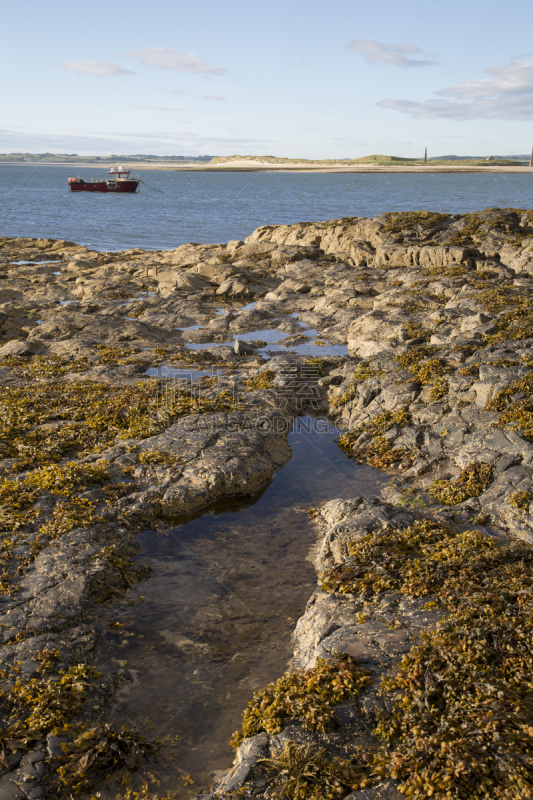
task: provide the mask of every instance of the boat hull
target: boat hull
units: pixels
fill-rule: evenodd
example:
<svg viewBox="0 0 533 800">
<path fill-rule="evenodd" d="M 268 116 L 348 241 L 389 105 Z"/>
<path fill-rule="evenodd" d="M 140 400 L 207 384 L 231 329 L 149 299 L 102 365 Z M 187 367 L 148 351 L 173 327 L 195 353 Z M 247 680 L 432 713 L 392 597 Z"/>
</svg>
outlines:
<svg viewBox="0 0 533 800">
<path fill-rule="evenodd" d="M 82 182 L 73 182 L 69 183 L 71 191 L 97 192 L 112 193 L 132 193 L 136 191 L 139 181 L 135 180 L 126 180 L 122 181 L 117 181 L 114 187 L 109 187 L 106 181 L 90 183 Z"/>
</svg>

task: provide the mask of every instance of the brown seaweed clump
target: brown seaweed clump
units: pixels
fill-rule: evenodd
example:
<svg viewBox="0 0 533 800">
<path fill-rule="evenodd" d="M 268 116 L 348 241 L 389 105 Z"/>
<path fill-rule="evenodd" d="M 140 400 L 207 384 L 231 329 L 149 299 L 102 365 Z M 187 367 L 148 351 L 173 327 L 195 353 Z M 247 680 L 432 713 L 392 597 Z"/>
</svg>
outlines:
<svg viewBox="0 0 533 800">
<path fill-rule="evenodd" d="M 234 734 L 230 742 L 233 747 L 238 747 L 244 739 L 261 732 L 278 733 L 282 730 L 286 720 L 301 720 L 308 729 L 323 731 L 333 723 L 335 707 L 346 699 L 356 696 L 364 686 L 369 683 L 369 672 L 359 667 L 356 660 L 346 656 L 339 656 L 328 660 L 318 659 L 316 666 L 311 669 L 285 673 L 281 678 L 255 693 L 244 712 L 242 729 Z"/>
<path fill-rule="evenodd" d="M 392 715 L 378 723 L 375 733 L 388 742 L 388 746 L 376 759 L 376 772 L 403 782 L 401 789 L 408 797 L 467 800 L 530 800 L 533 796 L 533 755 L 531 745 L 533 733 L 533 586 L 531 549 L 522 543 L 513 543 L 506 547 L 491 549 L 491 557 L 466 558 L 462 569 L 445 580 L 438 592 L 438 599 L 451 614 L 436 629 L 422 635 L 422 643 L 414 647 L 403 659 L 396 675 L 383 681 L 382 688 L 396 699 Z"/>
<path fill-rule="evenodd" d="M 126 798 L 154 797 L 148 790 L 158 782 L 150 769 L 167 749 L 170 755 L 173 743 L 169 738 L 148 737 L 135 728 L 117 728 L 111 724 L 78 719 L 81 711 L 87 716 L 87 704 L 100 696 L 102 675 L 91 664 L 81 663 L 57 671 L 56 667 L 61 655 L 58 650 L 46 648 L 36 655 L 39 665 L 36 675 L 30 678 L 23 675 L 18 666 L 0 670 L 0 706 L 5 713 L 6 723 L 0 731 L 0 752 L 6 764 L 10 753 L 30 748 L 50 732 L 54 735 L 65 737 L 62 756 L 47 756 L 45 760 L 49 765 L 54 761 L 58 771 L 45 777 L 45 785 L 54 797 L 71 798 L 87 792 L 98 786 L 120 786 Z"/>
<path fill-rule="evenodd" d="M 273 782 L 276 787 L 278 796 L 294 800 L 334 800 L 351 791 L 366 787 L 372 782 L 367 778 L 363 765 L 354 764 L 352 760 L 336 756 L 328 758 L 326 751 L 309 742 L 300 743 L 290 738 L 268 758 L 261 759 L 260 763 L 265 764 L 267 771 L 274 774 Z"/>
<path fill-rule="evenodd" d="M 410 212 L 391 212 L 387 214 L 387 220 L 382 229 L 385 232 L 394 234 L 403 232 L 414 228 L 422 239 L 430 238 L 432 233 L 450 219 L 449 215 L 435 212 L 421 211 L 414 211 Z"/>
<path fill-rule="evenodd" d="M 527 511 L 531 502 L 533 499 L 533 494 L 528 491 L 517 491 L 509 496 L 508 501 L 510 505 L 519 510 L 523 511 Z"/>
<path fill-rule="evenodd" d="M 471 464 L 464 469 L 459 477 L 455 480 L 435 480 L 427 490 L 429 494 L 435 497 L 444 505 L 455 505 L 464 501 L 470 498 L 477 497 L 483 493 L 488 487 L 491 481 L 493 472 L 493 465 L 481 462 Z"/>
<path fill-rule="evenodd" d="M 390 590 L 413 596 L 434 598 L 429 602 L 442 608 L 449 614 L 432 630 L 421 633 L 421 641 L 405 655 L 395 673 L 382 679 L 381 690 L 393 703 L 391 714 L 381 714 L 374 734 L 385 743 L 377 747 L 366 774 L 375 782 L 388 778 L 401 782 L 400 791 L 408 797 L 465 800 L 531 800 L 533 796 L 533 577 L 533 550 L 526 543 L 513 541 L 500 547 L 491 537 L 479 531 L 454 532 L 434 521 L 422 519 L 403 531 L 393 529 L 370 534 L 352 545 L 352 555 L 347 562 L 320 576 L 321 588 L 331 593 L 348 592 L 371 600 Z"/>
<path fill-rule="evenodd" d="M 3 422 L 0 428 L 0 458 L 15 458 L 14 472 L 29 469 L 38 464 L 49 464 L 70 456 L 78 456 L 100 451 L 114 443 L 117 438 L 145 438 L 159 432 L 174 419 L 193 413 L 210 413 L 235 409 L 234 398 L 224 391 L 209 399 L 184 390 L 173 389 L 169 391 L 163 383 L 153 380 L 144 380 L 132 385 L 116 386 L 90 381 L 75 384 L 57 381 L 45 385 L 30 383 L 20 387 L 0 387 L 0 414 Z"/>
<path fill-rule="evenodd" d="M 353 428 L 340 436 L 337 442 L 342 449 L 363 463 L 367 463 L 377 469 L 386 469 L 399 462 L 411 459 L 411 453 L 407 448 L 399 447 L 394 448 L 390 439 L 384 435 L 395 426 L 402 427 L 410 424 L 411 418 L 410 412 L 400 411 L 395 412 L 385 411 L 368 421 L 364 427 Z M 364 433 L 368 433 L 373 437 L 362 444 L 358 444 L 358 438 Z"/>
</svg>

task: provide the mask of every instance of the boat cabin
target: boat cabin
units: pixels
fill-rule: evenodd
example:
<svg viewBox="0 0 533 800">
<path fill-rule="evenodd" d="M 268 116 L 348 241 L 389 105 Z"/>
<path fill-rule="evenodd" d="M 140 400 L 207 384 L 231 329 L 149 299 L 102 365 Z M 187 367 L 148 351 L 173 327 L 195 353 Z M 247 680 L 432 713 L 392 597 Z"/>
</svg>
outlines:
<svg viewBox="0 0 533 800">
<path fill-rule="evenodd" d="M 108 171 L 108 175 L 113 176 L 110 180 L 130 180 L 131 171 L 123 168 L 120 166 L 112 168 Z"/>
</svg>

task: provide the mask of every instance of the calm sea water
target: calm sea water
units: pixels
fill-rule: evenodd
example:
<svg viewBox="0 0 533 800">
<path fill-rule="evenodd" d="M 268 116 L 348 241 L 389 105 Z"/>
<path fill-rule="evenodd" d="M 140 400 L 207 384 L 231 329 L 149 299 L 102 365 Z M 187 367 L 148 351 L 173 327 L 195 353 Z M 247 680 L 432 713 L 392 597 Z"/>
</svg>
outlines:
<svg viewBox="0 0 533 800">
<path fill-rule="evenodd" d="M 473 211 L 495 206 L 533 208 L 533 173 L 501 174 L 414 173 L 382 174 L 204 173 L 147 170 L 140 173 L 141 179 L 160 191 L 154 191 L 142 184 L 133 195 L 72 193 L 67 186 L 67 178 L 79 172 L 87 179 L 105 176 L 106 169 L 69 167 L 17 166 L 0 165 L 0 235 L 65 239 L 100 250 L 117 250 L 134 247 L 146 249 L 171 249 L 188 242 L 207 243 L 225 243 L 232 239 L 243 239 L 260 225 L 325 220 L 349 216 L 374 216 L 384 212 L 422 209 L 454 213 Z"/>
</svg>

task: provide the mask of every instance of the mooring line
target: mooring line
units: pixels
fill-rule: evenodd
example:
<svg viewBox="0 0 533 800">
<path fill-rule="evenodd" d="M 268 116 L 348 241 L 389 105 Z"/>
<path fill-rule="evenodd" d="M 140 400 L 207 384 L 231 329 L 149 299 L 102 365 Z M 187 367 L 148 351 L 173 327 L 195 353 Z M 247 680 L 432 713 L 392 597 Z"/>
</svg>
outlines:
<svg viewBox="0 0 533 800">
<path fill-rule="evenodd" d="M 139 179 L 139 182 L 147 186 L 153 190 L 157 192 L 164 193 L 163 191 L 155 188 L 143 181 Z"/>
</svg>

